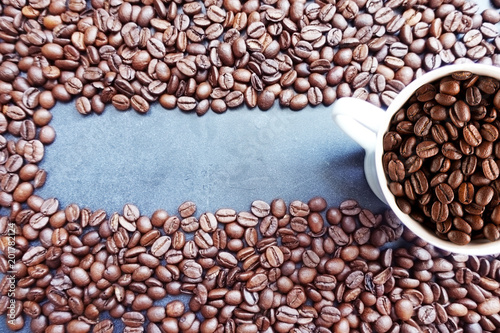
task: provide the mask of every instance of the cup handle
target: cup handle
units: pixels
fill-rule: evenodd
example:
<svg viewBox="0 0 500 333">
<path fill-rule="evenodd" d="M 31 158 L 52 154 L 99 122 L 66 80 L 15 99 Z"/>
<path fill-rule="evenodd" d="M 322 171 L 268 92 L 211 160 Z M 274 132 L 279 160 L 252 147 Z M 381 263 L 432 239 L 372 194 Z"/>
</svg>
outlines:
<svg viewBox="0 0 500 333">
<path fill-rule="evenodd" d="M 386 113 L 380 108 L 360 99 L 349 97 L 345 97 L 336 101 L 332 107 L 332 113 L 333 119 L 340 128 L 356 142 L 368 152 L 374 151 L 376 144 L 376 134 L 383 122 Z"/>
</svg>

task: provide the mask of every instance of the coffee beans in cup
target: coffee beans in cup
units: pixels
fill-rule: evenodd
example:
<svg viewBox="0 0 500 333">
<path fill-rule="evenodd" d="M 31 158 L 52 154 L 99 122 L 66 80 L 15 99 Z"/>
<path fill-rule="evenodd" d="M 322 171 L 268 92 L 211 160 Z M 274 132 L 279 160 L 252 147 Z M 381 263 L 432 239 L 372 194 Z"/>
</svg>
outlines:
<svg viewBox="0 0 500 333">
<path fill-rule="evenodd" d="M 500 151 L 499 133 L 500 125 L 497 115 L 500 104 L 500 82 L 493 78 L 462 71 L 442 78 L 435 82 L 428 83 L 418 88 L 408 101 L 393 116 L 390 127 L 383 137 L 383 165 L 389 188 L 396 198 L 396 202 L 401 211 L 409 215 L 415 220 L 428 226 L 440 237 L 456 244 L 466 245 L 473 239 L 483 239 L 494 241 L 500 239 L 500 181 L 499 177 Z"/>
</svg>

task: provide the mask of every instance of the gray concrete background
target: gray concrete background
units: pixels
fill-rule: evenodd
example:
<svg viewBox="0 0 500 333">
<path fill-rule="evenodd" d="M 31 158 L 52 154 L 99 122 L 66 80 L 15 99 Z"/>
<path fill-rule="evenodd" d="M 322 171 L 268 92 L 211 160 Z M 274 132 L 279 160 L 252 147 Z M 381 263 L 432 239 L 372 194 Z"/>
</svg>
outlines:
<svg viewBox="0 0 500 333">
<path fill-rule="evenodd" d="M 277 102 L 274 108 L 266 112 L 244 108 L 219 115 L 211 112 L 202 117 L 177 110 L 166 111 L 157 103 L 147 115 L 140 115 L 133 111 L 119 112 L 110 107 L 101 115 L 81 116 L 73 108 L 73 104 L 59 105 L 54 109 L 52 124 L 57 133 L 57 140 L 46 149 L 46 155 L 41 165 L 48 173 L 46 185 L 37 193 L 44 197 L 57 197 L 63 207 L 73 202 L 93 210 L 103 208 L 109 213 L 121 210 L 125 203 L 135 203 L 144 214 L 149 215 L 160 207 L 174 214 L 184 200 L 197 202 L 199 213 L 225 207 L 231 207 L 237 210 L 247 210 L 254 199 L 271 200 L 280 196 L 288 202 L 297 199 L 306 201 L 312 196 L 321 195 L 334 205 L 347 198 L 355 198 L 368 207 L 378 209 L 382 207 L 369 190 L 362 172 L 363 150 L 340 131 L 332 121 L 329 108 L 321 106 L 297 112 L 280 109 Z"/>
</svg>

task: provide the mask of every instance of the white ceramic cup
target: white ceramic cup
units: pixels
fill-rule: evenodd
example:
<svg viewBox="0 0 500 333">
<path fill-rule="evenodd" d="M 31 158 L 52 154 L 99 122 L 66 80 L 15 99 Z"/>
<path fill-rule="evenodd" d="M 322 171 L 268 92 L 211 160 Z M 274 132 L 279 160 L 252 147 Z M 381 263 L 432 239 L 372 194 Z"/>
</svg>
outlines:
<svg viewBox="0 0 500 333">
<path fill-rule="evenodd" d="M 456 71 L 469 71 L 479 75 L 489 76 L 500 80 L 500 68 L 488 65 L 474 64 L 462 64 L 460 65 L 448 65 L 429 72 L 412 82 L 399 93 L 386 111 L 367 102 L 353 98 L 342 98 L 333 103 L 333 119 L 339 127 L 365 150 L 364 171 L 369 186 L 379 199 L 389 205 L 390 207 L 405 225 L 417 235 L 426 241 L 438 247 L 452 252 L 473 255 L 483 255 L 500 253 L 500 241 L 491 242 L 486 240 L 474 240 L 468 245 L 458 245 L 438 237 L 430 230 L 401 211 L 397 206 L 394 195 L 390 192 L 382 165 L 383 147 L 383 136 L 388 129 L 391 118 L 415 92 L 418 88 L 427 83 L 433 82 Z"/>
</svg>

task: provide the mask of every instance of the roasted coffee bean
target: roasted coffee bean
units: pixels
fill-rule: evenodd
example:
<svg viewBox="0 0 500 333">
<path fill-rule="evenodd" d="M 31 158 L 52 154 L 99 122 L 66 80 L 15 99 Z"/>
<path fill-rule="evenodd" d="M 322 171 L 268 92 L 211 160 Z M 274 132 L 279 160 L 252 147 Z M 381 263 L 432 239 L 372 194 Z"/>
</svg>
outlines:
<svg viewBox="0 0 500 333">
<path fill-rule="evenodd" d="M 423 141 L 417 145 L 416 150 L 417 155 L 422 158 L 429 158 L 436 155 L 439 151 L 439 147 L 438 146 L 435 142 L 431 141 Z M 450 149 L 446 150 L 448 152 L 449 150 Z"/>
<path fill-rule="evenodd" d="M 498 137 L 499 133 L 497 128 L 496 127 L 492 125 L 487 123 L 480 127 L 480 133 L 483 139 L 487 141 L 491 142 L 495 141 Z"/>
<path fill-rule="evenodd" d="M 197 104 L 196 100 L 192 97 L 184 96 L 182 96 L 177 99 L 177 105 L 181 111 L 191 111 L 195 109 L 197 105 Z"/>
<path fill-rule="evenodd" d="M 449 204 L 453 201 L 454 197 L 454 193 L 452 187 L 446 184 L 439 184 L 435 189 L 435 193 L 438 200 L 445 204 Z"/>
<path fill-rule="evenodd" d="M 284 260 L 283 254 L 280 248 L 276 246 L 271 246 L 266 249 L 266 258 L 268 262 L 271 267 L 279 267 L 283 264 Z"/>
<path fill-rule="evenodd" d="M 258 95 L 257 104 L 260 109 L 264 111 L 270 109 L 274 103 L 275 99 L 275 95 L 270 91 L 268 90 L 264 90 Z"/>
<path fill-rule="evenodd" d="M 482 162 L 482 167 L 483 173 L 486 178 L 490 180 L 493 180 L 497 179 L 500 173 L 499 170 L 497 163 L 494 161 L 492 157 L 489 157 Z"/>
<path fill-rule="evenodd" d="M 426 136 L 428 135 L 432 125 L 432 121 L 428 117 L 424 116 L 417 120 L 417 121 L 414 126 L 414 131 L 415 135 L 420 136 Z"/>
<path fill-rule="evenodd" d="M 130 100 L 130 104 L 134 110 L 138 112 L 139 113 L 144 113 L 148 112 L 150 107 L 149 104 L 142 96 L 138 95 L 133 95 Z"/>
<path fill-rule="evenodd" d="M 482 137 L 478 129 L 472 124 L 469 124 L 463 128 L 463 135 L 466 142 L 471 145 L 471 146 L 476 147 L 480 145 L 482 141 Z"/>
<path fill-rule="evenodd" d="M 402 141 L 402 139 L 399 133 L 395 132 L 389 132 L 384 135 L 383 143 L 384 149 L 385 150 L 393 150 L 399 147 Z"/>
</svg>

